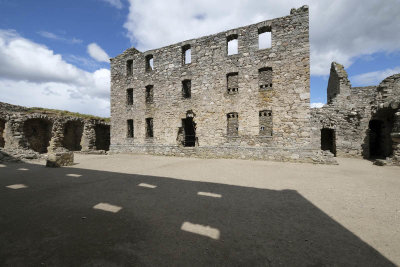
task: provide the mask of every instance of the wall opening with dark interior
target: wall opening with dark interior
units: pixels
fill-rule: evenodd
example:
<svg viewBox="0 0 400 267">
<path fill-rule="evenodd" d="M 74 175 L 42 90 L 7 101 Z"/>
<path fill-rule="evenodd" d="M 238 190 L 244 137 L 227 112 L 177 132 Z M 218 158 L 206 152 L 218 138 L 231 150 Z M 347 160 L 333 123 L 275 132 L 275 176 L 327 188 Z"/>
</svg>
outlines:
<svg viewBox="0 0 400 267">
<path fill-rule="evenodd" d="M 230 136 L 238 136 L 238 126 L 239 128 L 238 121 L 238 113 L 234 112 L 232 113 L 228 113 L 227 116 L 227 135 Z"/>
<path fill-rule="evenodd" d="M 329 151 L 336 156 L 336 136 L 335 131 L 334 129 L 324 128 L 322 129 L 321 130 L 321 150 L 328 151 Z"/>
<path fill-rule="evenodd" d="M 152 85 L 147 85 L 145 88 L 146 92 L 145 90 L 145 99 L 146 103 L 153 103 L 153 98 L 154 92 L 153 88 L 155 87 Z"/>
<path fill-rule="evenodd" d="M 33 150 L 40 153 L 47 153 L 47 148 L 49 144 L 51 138 L 52 126 L 52 122 L 44 119 L 35 118 L 26 120 L 23 127 L 23 131 L 26 139 L 28 147 Z"/>
<path fill-rule="evenodd" d="M 82 139 L 84 124 L 80 121 L 68 121 L 64 126 L 64 128 L 63 147 L 66 148 L 70 151 L 79 151 L 82 149 L 81 144 L 81 139 Z"/>
<path fill-rule="evenodd" d="M 133 74 L 133 60 L 127 60 L 127 65 L 126 63 L 127 69 L 127 75 L 130 76 Z"/>
<path fill-rule="evenodd" d="M 191 47 L 190 45 L 186 45 L 182 47 L 182 65 L 189 64 L 191 63 Z"/>
<path fill-rule="evenodd" d="M 389 108 L 385 108 L 378 111 L 372 118 L 369 123 L 368 137 L 369 141 L 369 159 L 381 158 L 385 158 L 391 156 L 393 152 L 393 145 L 391 135 L 393 129 L 394 121 L 394 110 Z"/>
<path fill-rule="evenodd" d="M 133 90 L 134 89 L 131 88 L 127 89 L 127 105 L 133 105 Z"/>
<path fill-rule="evenodd" d="M 148 71 L 148 72 L 153 70 L 154 66 L 153 55 L 147 55 L 145 58 L 146 63 L 145 70 Z"/>
<path fill-rule="evenodd" d="M 191 98 L 191 80 L 186 80 L 182 81 L 182 92 L 183 98 Z"/>
<path fill-rule="evenodd" d="M 134 126 L 133 121 L 134 120 L 130 119 L 128 120 L 127 121 L 127 137 L 129 138 L 133 138 L 134 136 Z"/>
<path fill-rule="evenodd" d="M 227 37 L 227 54 L 230 55 L 238 54 L 238 35 L 236 34 L 232 34 Z"/>
<path fill-rule="evenodd" d="M 103 150 L 108 151 L 110 146 L 110 126 L 108 125 L 98 124 L 96 125 L 95 126 L 95 132 L 96 136 L 95 145 L 97 150 Z"/>
<path fill-rule="evenodd" d="M 273 47 L 272 46 L 271 31 L 271 27 L 269 26 L 265 26 L 258 29 L 258 39 L 259 49 L 264 49 Z"/>
<path fill-rule="evenodd" d="M 186 147 L 194 147 L 196 144 L 196 124 L 194 121 L 194 116 L 193 112 L 189 111 L 188 111 L 185 119 L 182 119 L 182 126 L 184 130 L 183 133 L 184 137 L 183 138 L 183 145 Z"/>
<path fill-rule="evenodd" d="M 238 88 L 239 86 L 238 81 L 239 83 L 238 76 L 238 72 L 234 72 L 232 73 L 228 73 L 227 76 L 227 93 L 230 94 L 234 94 L 238 93 Z"/>
<path fill-rule="evenodd" d="M 5 127 L 6 121 L 2 119 L 0 119 L 0 147 L 4 147 L 5 145 Z"/>
<path fill-rule="evenodd" d="M 270 67 L 267 67 L 259 69 L 259 88 L 263 90 L 270 88 L 272 88 L 272 68 Z"/>
<path fill-rule="evenodd" d="M 273 124 L 272 115 L 272 111 L 270 110 L 264 110 L 259 112 L 259 127 L 260 125 L 259 131 L 259 135 L 262 136 L 272 136 Z"/>
<path fill-rule="evenodd" d="M 154 137 L 153 130 L 153 118 L 146 118 L 146 138 L 152 138 Z"/>
</svg>

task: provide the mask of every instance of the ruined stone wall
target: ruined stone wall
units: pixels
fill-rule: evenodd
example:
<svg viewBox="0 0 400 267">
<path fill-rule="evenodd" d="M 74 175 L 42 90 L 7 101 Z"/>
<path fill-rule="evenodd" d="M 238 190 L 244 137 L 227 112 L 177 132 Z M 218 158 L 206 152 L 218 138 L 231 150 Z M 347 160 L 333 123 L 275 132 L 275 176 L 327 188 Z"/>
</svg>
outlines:
<svg viewBox="0 0 400 267">
<path fill-rule="evenodd" d="M 356 157 L 373 158 L 371 138 L 371 133 L 375 120 L 381 124 L 377 138 L 378 146 L 381 150 L 379 154 L 383 157 L 393 157 L 395 165 L 400 163 L 398 156 L 400 147 L 397 137 L 400 133 L 396 126 L 400 117 L 397 116 L 400 105 L 400 74 L 393 75 L 382 81 L 379 86 L 357 87 L 352 87 L 343 66 L 333 61 L 328 86 L 328 104 L 319 109 L 315 108 L 311 110 L 311 118 L 312 144 L 315 149 L 321 146 L 321 130 L 325 128 L 334 130 L 335 133 L 334 140 L 336 147 L 337 156 Z M 335 95 L 331 92 L 341 92 Z"/>
<path fill-rule="evenodd" d="M 241 150 L 260 150 L 261 154 L 269 151 L 298 150 L 297 155 L 310 145 L 309 97 L 310 97 L 309 19 L 308 7 L 293 9 L 289 16 L 266 21 L 216 34 L 187 41 L 142 53 L 132 47 L 111 60 L 111 150 L 115 152 L 129 151 L 134 152 L 168 151 L 172 148 L 177 151 L 185 151 L 182 147 L 182 121 L 188 112 L 194 114 L 193 121 L 196 126 L 196 145 L 198 154 L 204 153 L 210 156 L 219 155 L 223 151 L 229 156 Z M 274 121 L 268 124 L 272 129 L 269 134 L 260 134 L 260 124 L 259 111 L 269 110 Z M 259 49 L 258 35 L 264 29 L 270 29 L 272 38 L 272 48 Z M 237 135 L 230 135 L 228 131 L 228 117 L 229 113 L 237 113 Z M 228 55 L 227 41 L 233 37 L 238 38 L 238 54 Z M 191 98 L 185 98 L 182 93 L 182 84 L 184 80 L 191 80 Z M 191 64 L 183 64 L 182 53 L 189 45 L 191 49 Z M 146 132 L 146 119 L 152 119 L 154 137 L 149 138 Z M 153 89 L 153 102 L 146 103 L 146 88 L 150 84 Z M 127 120 L 133 120 L 134 137 L 129 137 Z M 127 89 L 133 89 L 133 105 L 127 103 Z M 146 67 L 146 59 L 150 55 L 153 59 L 153 71 Z M 260 70 L 267 70 L 263 74 Z"/>
<path fill-rule="evenodd" d="M 109 123 L 99 119 L 87 119 L 71 116 L 61 116 L 55 113 L 45 111 L 41 112 L 33 112 L 29 109 L 24 107 L 16 106 L 0 102 L 0 146 L 1 150 L 0 161 L 7 154 L 16 159 L 27 159 L 40 158 L 42 154 L 49 152 L 62 151 L 80 151 L 93 152 L 99 150 L 108 150 L 109 138 Z M 95 128 L 100 128 L 104 129 L 102 135 L 96 135 Z M 101 144 L 101 148 L 96 148 L 96 143 Z M 95 139 L 97 138 L 105 139 L 104 141 Z"/>
</svg>

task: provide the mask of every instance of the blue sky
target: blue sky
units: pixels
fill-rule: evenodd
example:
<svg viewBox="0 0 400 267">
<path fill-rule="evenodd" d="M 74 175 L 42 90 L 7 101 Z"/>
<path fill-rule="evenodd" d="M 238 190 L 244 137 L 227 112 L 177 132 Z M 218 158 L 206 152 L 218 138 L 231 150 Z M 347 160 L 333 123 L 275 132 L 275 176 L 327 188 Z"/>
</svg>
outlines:
<svg viewBox="0 0 400 267">
<path fill-rule="evenodd" d="M 129 47 L 134 46 L 143 51 L 268 19 L 288 15 L 291 8 L 308 4 L 310 8 L 311 74 L 311 103 L 322 103 L 326 102 L 326 92 L 330 63 L 336 61 L 345 65 L 353 86 L 377 85 L 384 78 L 400 71 L 400 2 L 396 0 L 354 0 L 350 1 L 338 0 L 333 1 L 321 0 L 288 0 L 281 4 L 271 0 L 223 0 L 219 1 L 209 0 L 79 0 L 64 1 L 60 0 L 0 0 L 0 101 L 29 106 L 38 106 L 62 109 L 105 116 L 109 116 L 109 70 L 108 57 L 114 57 Z"/>
</svg>

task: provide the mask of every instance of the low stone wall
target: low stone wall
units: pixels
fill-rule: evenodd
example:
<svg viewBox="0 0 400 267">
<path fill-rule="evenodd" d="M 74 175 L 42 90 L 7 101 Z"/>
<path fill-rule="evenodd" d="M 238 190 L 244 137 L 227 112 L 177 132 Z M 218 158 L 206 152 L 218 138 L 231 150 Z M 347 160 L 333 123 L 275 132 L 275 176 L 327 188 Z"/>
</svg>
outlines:
<svg viewBox="0 0 400 267">
<path fill-rule="evenodd" d="M 270 147 L 247 147 L 225 146 L 191 147 L 169 146 L 147 144 L 147 145 L 138 144 L 134 146 L 118 145 L 111 145 L 110 149 L 110 153 L 126 153 L 147 154 L 169 156 L 196 157 L 203 158 L 234 158 L 260 160 L 267 160 L 285 162 L 295 162 L 321 164 L 332 164 L 336 166 L 337 162 L 332 153 L 315 149 L 286 149 Z"/>
</svg>

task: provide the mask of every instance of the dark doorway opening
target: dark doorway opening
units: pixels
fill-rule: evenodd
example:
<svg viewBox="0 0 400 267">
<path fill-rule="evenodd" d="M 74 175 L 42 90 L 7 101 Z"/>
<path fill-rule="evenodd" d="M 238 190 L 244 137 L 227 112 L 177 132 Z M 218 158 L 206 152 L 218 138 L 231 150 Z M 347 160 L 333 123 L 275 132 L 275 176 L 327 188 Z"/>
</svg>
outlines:
<svg viewBox="0 0 400 267">
<path fill-rule="evenodd" d="M 322 129 L 321 130 L 321 150 L 327 150 L 331 152 L 336 158 L 336 143 L 335 130 L 333 129 L 324 128 Z"/>
<path fill-rule="evenodd" d="M 196 142 L 195 123 L 193 120 L 193 117 L 188 117 L 184 119 L 182 119 L 182 125 L 184 129 L 184 146 L 187 147 L 194 147 Z"/>
<path fill-rule="evenodd" d="M 103 150 L 108 151 L 110 146 L 110 126 L 108 125 L 99 124 L 95 125 L 95 130 L 96 138 L 95 143 L 97 151 L 98 150 Z"/>
<path fill-rule="evenodd" d="M 83 123 L 79 121 L 69 121 L 65 124 L 64 129 L 64 133 L 63 146 L 69 150 L 72 151 L 80 151 L 82 147 L 81 146 L 81 142 L 83 131 Z"/>
<path fill-rule="evenodd" d="M 0 120 L 0 147 L 4 147 L 5 145 L 5 137 L 4 139 L 5 125 L 6 121 L 1 119 Z"/>
<path fill-rule="evenodd" d="M 383 121 L 377 120 L 371 120 L 369 123 L 369 144 L 370 158 L 379 158 L 383 157 L 382 141 L 382 137 Z"/>
<path fill-rule="evenodd" d="M 42 153 L 47 153 L 47 148 L 49 144 L 51 138 L 52 124 L 50 121 L 43 119 L 38 119 L 29 119 L 25 121 L 23 129 L 29 148 L 37 152 Z"/>
<path fill-rule="evenodd" d="M 368 138 L 369 152 L 368 154 L 370 159 L 383 159 L 392 155 L 393 151 L 393 145 L 391 135 L 394 123 L 394 110 L 390 109 L 381 109 L 374 115 L 372 120 L 370 120 L 369 125 Z"/>
</svg>

